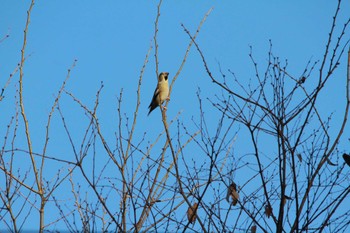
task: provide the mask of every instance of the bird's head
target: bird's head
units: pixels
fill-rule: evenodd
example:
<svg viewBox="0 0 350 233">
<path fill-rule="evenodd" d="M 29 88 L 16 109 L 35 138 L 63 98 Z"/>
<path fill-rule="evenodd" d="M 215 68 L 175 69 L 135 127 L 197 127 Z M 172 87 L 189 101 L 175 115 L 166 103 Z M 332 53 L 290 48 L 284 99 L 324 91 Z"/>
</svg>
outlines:
<svg viewBox="0 0 350 233">
<path fill-rule="evenodd" d="M 159 81 L 164 81 L 162 80 L 167 81 L 168 79 L 168 77 L 169 73 L 167 72 L 163 72 L 161 73 L 160 73 L 159 77 Z"/>
</svg>

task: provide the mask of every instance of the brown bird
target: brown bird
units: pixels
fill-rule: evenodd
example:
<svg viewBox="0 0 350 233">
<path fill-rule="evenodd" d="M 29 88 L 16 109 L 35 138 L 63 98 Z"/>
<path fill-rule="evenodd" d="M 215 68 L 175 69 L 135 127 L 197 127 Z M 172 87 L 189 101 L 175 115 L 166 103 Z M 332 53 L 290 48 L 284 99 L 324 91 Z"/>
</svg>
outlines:
<svg viewBox="0 0 350 233">
<path fill-rule="evenodd" d="M 251 233 L 256 233 L 257 227 L 256 225 L 252 225 L 251 228 Z"/>
<path fill-rule="evenodd" d="M 187 216 L 189 223 L 190 223 L 194 224 L 196 220 L 197 216 L 196 212 L 197 212 L 198 207 L 198 203 L 194 203 L 193 205 L 188 208 L 187 212 Z"/>
<path fill-rule="evenodd" d="M 163 72 L 159 74 L 157 87 L 156 88 L 151 102 L 148 108 L 149 108 L 149 112 L 148 115 L 157 107 L 162 105 L 163 102 L 167 99 L 169 99 L 169 90 L 168 77 L 169 73 L 167 72 Z"/>
<path fill-rule="evenodd" d="M 269 219 L 272 214 L 273 209 L 272 208 L 271 206 L 267 204 L 265 207 L 265 214 Z"/>
<path fill-rule="evenodd" d="M 227 192 L 226 199 L 229 203 L 230 201 L 230 196 L 232 199 L 232 204 L 235 206 L 237 203 L 239 199 L 239 194 L 238 194 L 236 185 L 233 181 L 233 184 L 232 182 L 228 188 L 227 187 Z"/>
</svg>

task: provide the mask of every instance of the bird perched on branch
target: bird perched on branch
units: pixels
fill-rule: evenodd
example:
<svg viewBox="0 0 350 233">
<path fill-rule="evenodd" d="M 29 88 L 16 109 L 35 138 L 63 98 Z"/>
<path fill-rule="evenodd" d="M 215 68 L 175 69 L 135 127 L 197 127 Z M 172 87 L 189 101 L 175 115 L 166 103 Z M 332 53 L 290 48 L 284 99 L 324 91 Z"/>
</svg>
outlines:
<svg viewBox="0 0 350 233">
<path fill-rule="evenodd" d="M 239 194 L 237 190 L 237 186 L 233 181 L 227 189 L 227 192 L 226 199 L 229 203 L 230 201 L 230 196 L 232 200 L 232 204 L 235 206 L 237 203 L 239 199 Z"/>
<path fill-rule="evenodd" d="M 346 163 L 346 164 L 350 166 L 350 155 L 345 153 L 343 154 L 343 158 Z"/>
<path fill-rule="evenodd" d="M 157 87 L 156 88 L 151 102 L 149 106 L 149 111 L 148 115 L 157 107 L 159 106 L 162 107 L 162 103 L 167 99 L 169 99 L 169 90 L 168 77 L 169 73 L 167 72 L 163 72 L 159 74 Z M 166 109 L 165 106 L 164 109 Z"/>
<path fill-rule="evenodd" d="M 188 208 L 187 212 L 187 216 L 189 223 L 190 223 L 194 224 L 196 220 L 197 216 L 198 203 L 194 203 L 193 205 Z"/>
</svg>

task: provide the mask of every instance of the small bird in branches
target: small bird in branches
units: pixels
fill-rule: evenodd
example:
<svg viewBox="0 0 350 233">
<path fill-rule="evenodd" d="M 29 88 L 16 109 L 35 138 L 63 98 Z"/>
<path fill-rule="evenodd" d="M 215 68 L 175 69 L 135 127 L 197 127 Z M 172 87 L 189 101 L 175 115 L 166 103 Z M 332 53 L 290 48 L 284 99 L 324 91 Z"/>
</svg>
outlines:
<svg viewBox="0 0 350 233">
<path fill-rule="evenodd" d="M 232 204 L 235 206 L 237 203 L 239 199 L 239 195 L 237 191 L 237 187 L 235 183 L 233 181 L 227 189 L 227 193 L 226 198 L 227 202 L 230 202 L 230 196 L 232 199 Z"/>
<path fill-rule="evenodd" d="M 162 103 L 167 99 L 169 99 L 169 90 L 168 77 L 169 73 L 167 72 L 163 72 L 159 74 L 157 87 L 156 88 L 151 102 L 148 108 L 149 108 L 149 111 L 148 116 L 156 107 L 160 106 L 162 109 Z M 166 109 L 165 106 L 164 109 Z"/>
<path fill-rule="evenodd" d="M 252 225 L 251 228 L 251 233 L 256 233 L 257 227 L 256 225 Z"/>
<path fill-rule="evenodd" d="M 265 207 L 265 214 L 269 219 L 272 214 L 273 209 L 272 208 L 268 203 Z"/>
<path fill-rule="evenodd" d="M 349 155 L 345 153 L 343 154 L 343 158 L 346 163 L 346 164 L 350 166 L 350 155 Z"/>
<path fill-rule="evenodd" d="M 194 203 L 193 205 L 188 208 L 187 212 L 187 216 L 189 223 L 190 223 L 194 224 L 196 220 L 197 216 L 196 212 L 197 212 L 198 207 L 198 203 Z"/>
</svg>

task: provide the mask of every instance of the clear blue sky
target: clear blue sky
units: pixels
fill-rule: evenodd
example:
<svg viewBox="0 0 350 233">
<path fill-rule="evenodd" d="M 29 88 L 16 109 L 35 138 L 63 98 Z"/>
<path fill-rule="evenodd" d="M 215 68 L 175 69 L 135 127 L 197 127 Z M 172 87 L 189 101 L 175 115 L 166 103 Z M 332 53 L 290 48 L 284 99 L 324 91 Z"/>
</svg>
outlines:
<svg viewBox="0 0 350 233">
<path fill-rule="evenodd" d="M 153 36 L 154 24 L 157 2 L 135 2 L 123 3 L 114 1 L 92 2 L 49 1 L 37 2 L 33 9 L 26 53 L 31 57 L 27 60 L 24 83 L 26 103 L 33 111 L 35 118 L 45 118 L 53 97 L 66 75 L 66 71 L 75 59 L 79 60 L 68 86 L 80 98 L 94 98 L 93 94 L 102 80 L 105 85 L 104 96 L 111 104 L 122 87 L 126 93 L 125 98 L 134 98 L 137 81 L 146 54 Z M 286 2 L 274 1 L 267 2 L 249 1 L 170 1 L 165 1 L 162 7 L 159 26 L 160 70 L 169 71 L 172 76 L 177 70 L 189 40 L 180 25 L 182 23 L 193 32 L 201 19 L 210 7 L 215 7 L 199 35 L 198 41 L 213 71 L 218 72 L 218 62 L 224 71 L 231 68 L 243 81 L 253 72 L 248 56 L 249 45 L 253 46 L 257 61 L 264 65 L 269 44 L 268 39 L 272 40 L 275 53 L 283 59 L 287 58 L 294 75 L 300 74 L 309 59 L 319 60 L 322 55 L 335 6 L 333 1 L 290 1 Z M 1 35 L 10 34 L 9 38 L 0 44 L 1 74 L 5 80 L 19 61 L 28 4 L 22 2 L 4 1 L 1 11 Z M 190 115 L 190 102 L 185 100 L 195 99 L 195 92 L 198 86 L 205 90 L 205 86 L 212 87 L 206 76 L 197 52 L 193 50 L 175 87 L 169 113 L 185 110 L 185 115 Z M 146 113 L 149 102 L 152 96 L 155 83 L 154 59 L 152 54 L 144 79 L 142 91 L 142 110 Z M 349 3 L 344 0 L 343 9 L 348 9 Z M 180 95 L 180 90 L 186 90 L 187 96 Z M 346 17 L 344 10 L 340 18 Z M 155 120 L 156 116 L 151 116 L 149 120 Z M 38 98 L 38 93 L 44 98 Z"/>
<path fill-rule="evenodd" d="M 41 152 L 47 119 L 55 95 L 66 76 L 67 70 L 76 58 L 77 62 L 66 88 L 91 108 L 101 81 L 106 85 L 101 97 L 100 114 L 101 126 L 111 143 L 117 127 L 117 97 L 123 87 L 123 111 L 131 117 L 135 107 L 137 83 L 144 60 L 154 35 L 154 24 L 158 1 L 62 1 L 37 1 L 32 12 L 26 51 L 28 57 L 24 69 L 24 102 L 27 113 L 35 151 Z M 219 76 L 219 63 L 226 74 L 228 69 L 234 71 L 240 81 L 244 83 L 255 74 L 248 55 L 250 45 L 253 46 L 253 53 L 262 71 L 266 63 L 270 38 L 273 44 L 273 52 L 283 60 L 288 59 L 291 74 L 297 76 L 301 74 L 309 60 L 315 61 L 321 59 L 323 54 L 337 1 L 322 0 L 298 1 L 192 1 L 163 1 L 159 26 L 159 71 L 168 71 L 171 79 L 178 69 L 190 40 L 180 26 L 182 22 L 193 34 L 204 15 L 210 8 L 214 8 L 201 30 L 197 41 L 203 52 L 214 75 Z M 175 85 L 168 108 L 168 118 L 173 118 L 179 111 L 183 111 L 180 120 L 189 123 L 192 116 L 198 116 L 198 101 L 196 97 L 197 88 L 201 88 L 203 98 L 213 98 L 215 94 L 221 94 L 220 90 L 213 86 L 206 73 L 198 53 L 193 46 L 183 71 Z M 0 39 L 8 33 L 9 37 L 0 43 L 0 87 L 4 86 L 9 75 L 19 63 L 26 17 L 29 1 L 18 1 L 4 0 L 0 9 Z M 149 140 L 163 130 L 158 109 L 147 117 L 149 103 L 152 97 L 156 82 L 154 59 L 153 49 L 146 69 L 141 90 L 141 101 L 138 133 L 146 132 L 150 134 Z M 334 117 L 342 116 L 333 100 L 344 94 L 345 64 L 345 56 L 336 74 L 337 80 L 331 82 L 326 95 L 320 99 L 324 104 L 321 112 L 326 116 L 331 112 L 336 111 Z M 19 77 L 17 73 L 4 93 L 5 99 L 0 102 L 0 136 L 5 135 L 6 127 L 15 111 L 14 99 Z M 78 132 L 86 127 L 87 118 L 69 98 L 63 97 L 61 107 L 70 119 L 71 127 Z M 55 155 L 69 153 L 70 149 L 58 142 L 68 143 L 56 114 L 52 131 L 56 132 L 52 137 L 49 152 Z M 344 0 L 338 21 L 343 24 L 349 16 L 350 2 Z M 25 148 L 23 131 L 19 131 L 17 147 Z M 350 138 L 350 132 L 347 128 L 344 139 Z M 217 116 L 208 112 L 208 118 Z M 82 134 L 76 138 L 78 143 Z"/>
</svg>

